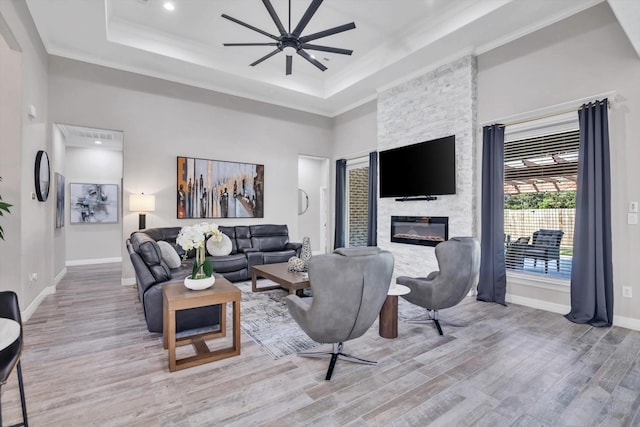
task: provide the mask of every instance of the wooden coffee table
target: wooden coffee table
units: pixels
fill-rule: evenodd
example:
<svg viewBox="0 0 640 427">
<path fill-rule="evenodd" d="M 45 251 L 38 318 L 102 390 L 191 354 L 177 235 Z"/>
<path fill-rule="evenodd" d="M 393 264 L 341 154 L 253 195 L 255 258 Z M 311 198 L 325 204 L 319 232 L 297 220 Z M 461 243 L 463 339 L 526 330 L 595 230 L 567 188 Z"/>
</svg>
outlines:
<svg viewBox="0 0 640 427">
<path fill-rule="evenodd" d="M 238 355 L 241 349 L 240 334 L 240 309 L 241 291 L 224 278 L 217 278 L 212 288 L 201 290 L 191 290 L 186 288 L 183 283 L 175 283 L 164 285 L 162 290 L 163 296 L 163 342 L 164 348 L 169 350 L 169 368 L 170 372 Z M 220 327 L 219 331 L 201 333 L 179 338 L 176 338 L 176 312 L 181 310 L 220 304 Z M 216 338 L 224 337 L 226 333 L 226 302 L 231 302 L 233 311 L 233 334 L 231 347 L 210 351 L 205 341 Z M 192 344 L 196 352 L 194 356 L 176 360 L 176 346 Z"/>
<path fill-rule="evenodd" d="M 300 293 L 304 289 L 310 286 L 308 275 L 300 272 L 288 272 L 288 262 L 282 263 L 268 264 L 252 266 L 252 292 L 258 292 L 280 288 L 284 288 L 288 290 L 290 294 Z M 256 282 L 258 277 L 267 278 L 277 283 L 277 286 L 257 287 Z"/>
</svg>

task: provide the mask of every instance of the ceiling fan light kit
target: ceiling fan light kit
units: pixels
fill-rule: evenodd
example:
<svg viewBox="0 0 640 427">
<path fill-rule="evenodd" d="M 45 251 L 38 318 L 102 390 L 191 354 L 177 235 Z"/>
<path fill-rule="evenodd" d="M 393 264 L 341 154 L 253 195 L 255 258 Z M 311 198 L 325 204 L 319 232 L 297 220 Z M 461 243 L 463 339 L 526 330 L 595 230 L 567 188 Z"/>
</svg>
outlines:
<svg viewBox="0 0 640 427">
<path fill-rule="evenodd" d="M 301 34 L 324 0 L 313 0 L 303 15 L 296 27 L 291 32 L 291 0 L 289 0 L 289 31 L 286 31 L 270 0 L 262 0 L 280 34 L 279 37 L 225 14 L 220 15 L 224 18 L 268 37 L 275 41 L 266 43 L 224 43 L 223 46 L 275 46 L 274 50 L 249 65 L 254 66 L 279 53 L 284 51 L 286 56 L 286 75 L 292 74 L 292 53 L 296 53 L 322 71 L 326 71 L 327 67 L 317 60 L 313 55 L 309 54 L 306 50 L 313 50 L 346 55 L 352 55 L 352 50 L 312 44 L 308 42 L 356 28 L 355 23 L 353 22 L 335 27 L 305 36 Z"/>
</svg>

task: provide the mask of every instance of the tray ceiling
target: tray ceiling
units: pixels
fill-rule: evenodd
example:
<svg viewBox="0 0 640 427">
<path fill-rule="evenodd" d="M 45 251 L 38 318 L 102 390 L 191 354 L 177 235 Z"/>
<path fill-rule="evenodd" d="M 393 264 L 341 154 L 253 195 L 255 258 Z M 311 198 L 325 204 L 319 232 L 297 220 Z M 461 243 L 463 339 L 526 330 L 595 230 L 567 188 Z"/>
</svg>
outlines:
<svg viewBox="0 0 640 427">
<path fill-rule="evenodd" d="M 322 72 L 299 56 L 294 54 L 292 75 L 285 76 L 285 54 L 276 55 L 254 67 L 248 65 L 271 51 L 273 47 L 223 47 L 224 42 L 268 42 L 267 37 L 222 18 L 224 13 L 273 34 L 278 33 L 263 3 L 258 0 L 174 0 L 175 9 L 172 13 L 163 7 L 164 0 L 67 0 L 63 1 L 27 0 L 27 4 L 46 49 L 51 54 L 182 83 L 332 117 L 374 98 L 379 91 L 466 54 L 480 54 L 594 5 L 603 0 L 395 0 L 325 0 L 306 28 L 304 35 L 354 21 L 357 29 L 323 38 L 319 44 L 355 50 L 352 56 L 320 52 L 312 52 L 328 69 Z M 311 1 L 292 0 L 291 26 L 297 23 Z M 288 24 L 288 0 L 271 0 L 286 28 Z"/>
</svg>

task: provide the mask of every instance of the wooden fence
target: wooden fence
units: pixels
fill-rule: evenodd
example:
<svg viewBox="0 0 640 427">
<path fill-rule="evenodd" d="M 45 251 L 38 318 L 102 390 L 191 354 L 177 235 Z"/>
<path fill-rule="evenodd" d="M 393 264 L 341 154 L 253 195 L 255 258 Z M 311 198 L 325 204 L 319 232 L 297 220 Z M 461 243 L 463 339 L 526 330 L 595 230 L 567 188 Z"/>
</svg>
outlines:
<svg viewBox="0 0 640 427">
<path fill-rule="evenodd" d="M 512 241 L 520 237 L 532 237 L 534 231 L 541 229 L 547 229 L 562 230 L 564 234 L 561 241 L 561 247 L 566 247 L 571 248 L 573 245 L 573 239 L 575 216 L 575 209 L 538 209 L 516 210 L 510 210 L 504 209 L 504 225 L 505 233 Z"/>
</svg>

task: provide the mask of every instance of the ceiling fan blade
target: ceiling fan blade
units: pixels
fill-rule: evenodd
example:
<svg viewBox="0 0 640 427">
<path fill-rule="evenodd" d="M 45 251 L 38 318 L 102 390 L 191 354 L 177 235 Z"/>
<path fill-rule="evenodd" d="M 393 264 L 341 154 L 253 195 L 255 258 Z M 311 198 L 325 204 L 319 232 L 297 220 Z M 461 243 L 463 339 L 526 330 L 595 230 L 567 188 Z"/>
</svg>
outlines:
<svg viewBox="0 0 640 427">
<path fill-rule="evenodd" d="M 291 75 L 292 73 L 292 56 L 288 55 L 286 57 L 286 75 Z"/>
<path fill-rule="evenodd" d="M 321 4 L 322 4 L 323 0 L 313 0 L 309 7 L 307 9 L 296 27 L 292 33 L 293 36 L 299 37 L 302 32 L 318 9 Z"/>
<path fill-rule="evenodd" d="M 261 58 L 250 64 L 250 66 L 255 66 L 267 59 L 280 52 L 282 51 L 279 49 L 275 49 L 275 50 L 266 55 Z"/>
<path fill-rule="evenodd" d="M 263 3 L 279 31 L 281 35 L 286 35 L 287 33 L 281 21 L 275 11 L 270 1 L 271 0 L 263 0 Z"/>
<path fill-rule="evenodd" d="M 311 63 L 322 71 L 324 71 L 328 68 L 318 61 L 305 51 L 301 49 L 297 51 L 297 53 Z"/>
<path fill-rule="evenodd" d="M 228 15 L 222 13 L 222 17 L 238 24 L 245 27 L 262 34 L 272 39 L 277 40 L 278 40 L 278 37 L 251 25 L 243 22 Z"/>
<path fill-rule="evenodd" d="M 321 51 L 346 55 L 351 55 L 353 52 L 353 50 L 331 47 L 318 45 L 303 43 L 300 48 L 312 50 Z"/>
<path fill-rule="evenodd" d="M 351 23 L 339 26 L 319 32 L 302 37 L 299 38 L 299 42 L 303 43 L 325 37 L 335 34 L 350 30 L 356 28 L 355 23 L 351 21 Z"/>
<path fill-rule="evenodd" d="M 223 43 L 223 46 L 276 46 L 279 44 L 277 43 Z"/>
</svg>

